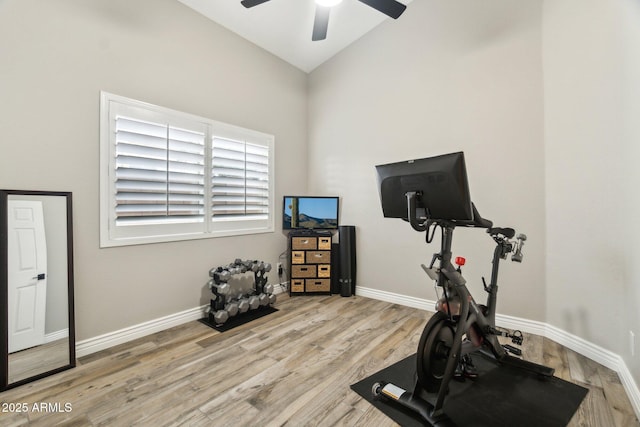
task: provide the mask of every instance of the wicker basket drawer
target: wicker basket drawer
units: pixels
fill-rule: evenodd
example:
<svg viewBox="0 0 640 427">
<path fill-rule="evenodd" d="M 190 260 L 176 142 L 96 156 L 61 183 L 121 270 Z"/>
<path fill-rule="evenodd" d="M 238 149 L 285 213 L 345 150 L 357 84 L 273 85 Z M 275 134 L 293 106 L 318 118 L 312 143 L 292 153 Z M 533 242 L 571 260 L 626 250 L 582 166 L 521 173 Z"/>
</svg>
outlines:
<svg viewBox="0 0 640 427">
<path fill-rule="evenodd" d="M 331 265 L 327 264 L 322 264 L 324 265 L 318 265 L 318 268 L 317 277 L 323 278 L 327 278 L 331 277 Z"/>
<path fill-rule="evenodd" d="M 321 250 L 331 250 L 332 238 L 330 237 L 318 237 L 318 249 Z"/>
<path fill-rule="evenodd" d="M 331 283 L 330 279 L 306 279 L 305 283 L 307 292 L 329 292 L 330 290 Z"/>
<path fill-rule="evenodd" d="M 292 279 L 291 282 L 291 292 L 304 292 L 305 290 L 305 283 L 304 279 Z"/>
<path fill-rule="evenodd" d="M 292 237 L 291 246 L 292 244 L 292 250 L 317 250 L 317 237 L 304 237 Z"/>
<path fill-rule="evenodd" d="M 331 251 L 307 251 L 306 254 L 307 263 L 312 264 L 331 264 Z"/>
<path fill-rule="evenodd" d="M 292 251 L 291 254 L 291 263 L 294 264 L 304 264 L 305 262 L 305 251 Z"/>
<path fill-rule="evenodd" d="M 316 265 L 308 265 L 292 265 L 291 278 L 309 278 L 316 277 L 317 270 Z"/>
</svg>

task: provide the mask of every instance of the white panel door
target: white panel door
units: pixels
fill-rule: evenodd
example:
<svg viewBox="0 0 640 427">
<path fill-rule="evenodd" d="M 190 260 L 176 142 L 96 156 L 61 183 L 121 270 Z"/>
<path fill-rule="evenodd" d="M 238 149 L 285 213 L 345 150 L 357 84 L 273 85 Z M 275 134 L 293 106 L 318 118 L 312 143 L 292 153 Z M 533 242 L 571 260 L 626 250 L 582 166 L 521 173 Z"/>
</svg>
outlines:
<svg viewBox="0 0 640 427">
<path fill-rule="evenodd" d="M 47 264 L 46 243 L 42 203 L 38 201 L 16 200 L 8 199 L 8 334 L 9 353 L 43 344 L 45 340 L 45 321 L 47 278 Z"/>
</svg>

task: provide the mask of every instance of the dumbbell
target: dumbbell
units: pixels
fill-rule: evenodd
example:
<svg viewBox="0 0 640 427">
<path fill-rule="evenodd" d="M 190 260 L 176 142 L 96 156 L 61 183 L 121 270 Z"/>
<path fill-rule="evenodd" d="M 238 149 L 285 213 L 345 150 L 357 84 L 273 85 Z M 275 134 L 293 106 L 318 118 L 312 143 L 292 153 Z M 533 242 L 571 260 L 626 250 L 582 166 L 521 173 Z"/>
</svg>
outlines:
<svg viewBox="0 0 640 427">
<path fill-rule="evenodd" d="M 253 310 L 257 309 L 260 305 L 260 300 L 258 296 L 254 295 L 253 295 L 248 298 L 249 307 L 252 311 Z"/>
<path fill-rule="evenodd" d="M 274 286 L 271 284 L 265 284 L 263 288 L 263 291 L 267 294 L 272 294 L 274 290 Z"/>
<path fill-rule="evenodd" d="M 211 269 L 209 273 L 211 277 L 213 277 L 214 280 L 218 282 L 226 282 L 230 279 L 231 275 L 229 271 L 225 269 L 223 269 L 219 267 L 219 268 L 215 269 Z"/>
<path fill-rule="evenodd" d="M 270 263 L 265 263 L 262 261 L 261 260 L 258 264 L 258 271 L 264 272 L 263 273 L 263 274 L 270 271 L 272 267 Z"/>
<path fill-rule="evenodd" d="M 223 283 L 217 284 L 214 280 L 210 280 L 207 284 L 210 290 L 215 294 L 224 295 L 228 295 L 230 291 L 230 287 L 228 283 Z"/>
<path fill-rule="evenodd" d="M 231 302 L 226 304 L 224 308 L 228 313 L 230 317 L 236 316 L 237 315 L 239 311 L 239 307 L 237 302 Z"/>
<path fill-rule="evenodd" d="M 214 314 L 214 322 L 217 324 L 222 324 L 226 322 L 229 318 L 229 312 L 226 310 L 217 310 Z"/>
<path fill-rule="evenodd" d="M 523 257 L 522 250 L 523 245 L 527 238 L 526 234 L 521 233 L 516 236 L 516 238 L 518 241 L 516 244 L 515 253 L 511 256 L 512 261 L 518 262 L 522 262 Z"/>
<path fill-rule="evenodd" d="M 231 277 L 232 273 L 228 270 L 224 270 L 220 273 L 218 273 L 218 277 L 220 281 L 225 282 L 227 282 Z"/>
<path fill-rule="evenodd" d="M 263 293 L 261 293 L 258 297 L 260 306 L 265 306 L 269 304 L 269 297 L 267 294 Z"/>
<path fill-rule="evenodd" d="M 248 311 L 249 309 L 249 302 L 247 298 L 242 298 L 238 300 L 238 307 L 239 313 L 244 313 Z"/>
<path fill-rule="evenodd" d="M 212 293 L 213 293 L 211 300 L 212 307 L 216 309 L 223 309 L 226 301 L 227 296 L 230 291 L 230 286 L 226 283 L 217 284 L 211 279 L 208 284 Z"/>
<path fill-rule="evenodd" d="M 277 299 L 276 294 L 270 294 L 269 297 L 270 303 L 271 305 L 275 304 L 276 300 Z"/>
<path fill-rule="evenodd" d="M 221 266 L 219 267 L 215 267 L 210 269 L 209 272 L 210 277 L 215 277 L 216 274 L 219 274 L 218 275 L 222 273 L 226 270 L 226 267 L 221 267 Z"/>
</svg>

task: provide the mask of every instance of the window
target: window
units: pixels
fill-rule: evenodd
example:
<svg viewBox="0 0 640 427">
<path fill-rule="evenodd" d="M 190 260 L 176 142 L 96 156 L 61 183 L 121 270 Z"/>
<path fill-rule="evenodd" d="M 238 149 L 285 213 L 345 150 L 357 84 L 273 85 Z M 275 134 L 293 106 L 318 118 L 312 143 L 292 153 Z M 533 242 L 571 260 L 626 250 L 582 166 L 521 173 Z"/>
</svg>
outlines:
<svg viewBox="0 0 640 427">
<path fill-rule="evenodd" d="M 221 219 L 252 218 L 263 219 L 267 218 L 269 213 L 269 153 L 267 147 L 255 144 L 221 138 L 214 136 L 212 147 L 212 215 L 214 220 Z"/>
<path fill-rule="evenodd" d="M 102 92 L 101 98 L 101 247 L 257 233 L 273 231 L 273 136 Z"/>
</svg>

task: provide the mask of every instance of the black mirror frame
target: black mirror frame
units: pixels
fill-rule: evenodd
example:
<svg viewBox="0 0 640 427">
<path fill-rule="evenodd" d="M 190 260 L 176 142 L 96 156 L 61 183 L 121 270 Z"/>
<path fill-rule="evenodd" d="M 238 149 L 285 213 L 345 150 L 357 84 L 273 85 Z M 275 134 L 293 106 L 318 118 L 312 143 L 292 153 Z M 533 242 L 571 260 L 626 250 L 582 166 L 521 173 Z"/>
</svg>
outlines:
<svg viewBox="0 0 640 427">
<path fill-rule="evenodd" d="M 4 391 L 76 367 L 76 355 L 74 303 L 74 278 L 72 200 L 72 192 L 18 190 L 0 190 L 0 313 L 1 323 L 5 327 L 0 327 L 0 391 Z M 14 382 L 9 384 L 8 345 L 8 249 L 7 241 L 8 233 L 7 200 L 9 195 L 50 196 L 61 196 L 66 198 L 67 242 L 67 278 L 69 333 L 69 364 Z"/>
</svg>

